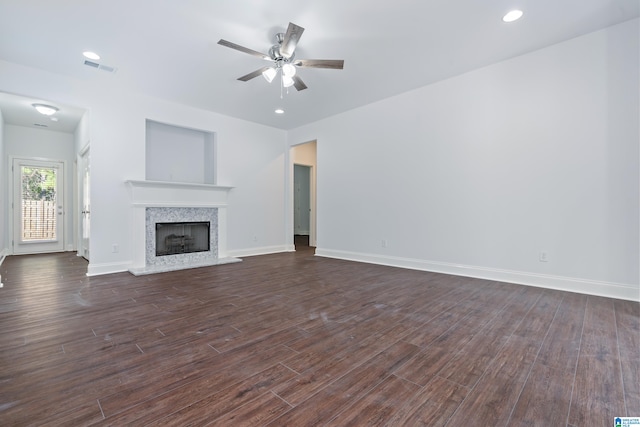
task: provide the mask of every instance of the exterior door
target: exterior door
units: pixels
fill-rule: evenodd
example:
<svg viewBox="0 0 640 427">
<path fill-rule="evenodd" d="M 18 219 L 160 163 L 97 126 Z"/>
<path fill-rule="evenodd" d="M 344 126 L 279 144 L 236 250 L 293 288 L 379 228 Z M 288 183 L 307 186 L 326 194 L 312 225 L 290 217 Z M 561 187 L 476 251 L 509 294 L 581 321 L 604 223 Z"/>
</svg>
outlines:
<svg viewBox="0 0 640 427">
<path fill-rule="evenodd" d="M 13 254 L 30 254 L 48 252 L 58 252 L 64 250 L 64 197 L 63 193 L 64 183 L 64 166 L 63 162 L 13 158 Z"/>
</svg>

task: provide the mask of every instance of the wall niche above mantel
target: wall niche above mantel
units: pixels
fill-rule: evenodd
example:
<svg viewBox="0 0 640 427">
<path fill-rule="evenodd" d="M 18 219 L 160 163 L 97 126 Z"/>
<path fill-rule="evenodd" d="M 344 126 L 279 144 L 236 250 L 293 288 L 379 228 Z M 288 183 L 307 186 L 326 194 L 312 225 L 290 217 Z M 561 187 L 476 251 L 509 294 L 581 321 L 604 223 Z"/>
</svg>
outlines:
<svg viewBox="0 0 640 427">
<path fill-rule="evenodd" d="M 211 132 L 177 126 L 146 119 L 145 148 L 145 179 L 151 181 L 216 185 L 216 148 L 215 133 Z"/>
</svg>

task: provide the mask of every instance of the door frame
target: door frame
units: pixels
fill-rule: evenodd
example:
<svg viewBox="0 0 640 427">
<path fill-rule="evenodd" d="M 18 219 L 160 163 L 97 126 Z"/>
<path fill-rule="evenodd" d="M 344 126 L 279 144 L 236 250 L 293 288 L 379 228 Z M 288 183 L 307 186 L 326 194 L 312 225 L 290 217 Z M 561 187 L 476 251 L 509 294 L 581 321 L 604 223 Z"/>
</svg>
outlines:
<svg viewBox="0 0 640 427">
<path fill-rule="evenodd" d="M 11 187 L 9 191 L 9 199 L 11 204 L 11 208 L 8 217 L 8 230 L 10 230 L 10 248 L 9 250 L 11 254 L 30 254 L 54 252 L 64 252 L 66 249 L 66 235 L 67 231 L 66 216 L 68 208 L 69 196 L 67 192 L 66 182 L 68 166 L 67 161 L 63 160 L 39 157 L 17 156 L 11 155 L 7 157 L 9 163 L 8 172 L 10 179 Z M 58 222 L 60 225 L 60 232 L 57 240 L 61 243 L 54 248 L 51 247 L 47 248 L 47 243 L 30 243 L 26 244 L 36 249 L 28 252 L 16 251 L 17 244 L 16 239 L 16 227 L 15 220 L 19 207 L 15 206 L 16 196 L 17 198 L 16 189 L 19 183 L 16 183 L 16 172 L 14 169 L 16 162 L 24 161 L 26 163 L 57 163 L 62 165 L 62 173 L 60 174 L 58 184 L 62 191 L 62 211 L 59 215 Z"/>
<path fill-rule="evenodd" d="M 287 194 L 288 196 L 286 218 L 286 228 L 285 232 L 287 241 L 291 251 L 295 251 L 294 238 L 294 214 L 294 194 L 295 190 L 294 175 L 294 164 L 310 167 L 310 206 L 311 210 L 310 215 L 310 225 L 309 246 L 317 247 L 317 173 L 317 167 L 318 163 L 317 156 L 317 152 L 318 140 L 310 140 L 305 142 L 290 145 L 286 153 L 287 157 L 288 168 L 287 185 L 288 189 Z M 313 164 L 304 160 L 295 158 L 294 151 L 295 148 L 305 144 L 311 144 L 316 143 L 316 149 L 313 156 Z"/>
</svg>

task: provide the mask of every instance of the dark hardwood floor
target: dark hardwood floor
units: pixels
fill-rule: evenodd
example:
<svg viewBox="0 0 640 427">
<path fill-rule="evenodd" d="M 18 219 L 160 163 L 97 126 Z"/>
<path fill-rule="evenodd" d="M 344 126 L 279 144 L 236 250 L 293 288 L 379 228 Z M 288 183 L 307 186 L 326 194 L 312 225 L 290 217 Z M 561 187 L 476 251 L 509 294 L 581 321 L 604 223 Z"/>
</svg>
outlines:
<svg viewBox="0 0 640 427">
<path fill-rule="evenodd" d="M 5 287 L 0 290 L 0 425 L 75 425 L 358 426 L 612 426 L 614 416 L 640 416 L 640 359 L 639 304 L 631 302 L 481 280 L 314 257 L 313 248 L 299 246 L 299 252 L 249 257 L 241 263 L 137 277 L 124 273 L 86 278 L 86 262 L 72 253 L 7 257 L 0 270 Z"/>
</svg>

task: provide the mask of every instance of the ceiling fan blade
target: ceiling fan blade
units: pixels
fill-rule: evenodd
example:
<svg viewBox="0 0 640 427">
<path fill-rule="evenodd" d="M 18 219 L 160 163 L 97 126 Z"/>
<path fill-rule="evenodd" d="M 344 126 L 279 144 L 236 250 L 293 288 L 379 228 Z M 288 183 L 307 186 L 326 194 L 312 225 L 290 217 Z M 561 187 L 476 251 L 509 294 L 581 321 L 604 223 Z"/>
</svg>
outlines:
<svg viewBox="0 0 640 427">
<path fill-rule="evenodd" d="M 299 76 L 295 75 L 293 76 L 294 86 L 298 92 L 299 91 L 306 89 L 308 87 L 306 85 Z"/>
<path fill-rule="evenodd" d="M 303 59 L 299 60 L 295 60 L 294 63 L 297 66 L 305 68 L 316 68 L 339 69 L 343 69 L 344 64 L 344 60 L 330 60 L 308 59 Z"/>
<path fill-rule="evenodd" d="M 282 55 L 286 58 L 291 58 L 294 52 L 298 42 L 301 36 L 304 31 L 304 28 L 290 22 L 287 29 L 283 39 L 280 51 Z"/>
<path fill-rule="evenodd" d="M 237 80 L 243 81 L 247 81 L 259 76 L 265 71 L 271 67 L 263 67 L 261 68 L 241 77 L 240 76 Z"/>
<path fill-rule="evenodd" d="M 220 45 L 234 49 L 260 58 L 266 60 L 271 60 L 271 58 L 267 55 L 251 49 L 247 48 L 220 38 L 218 42 Z"/>
</svg>

